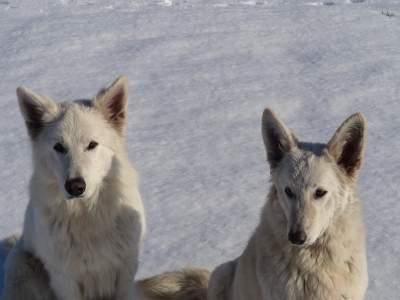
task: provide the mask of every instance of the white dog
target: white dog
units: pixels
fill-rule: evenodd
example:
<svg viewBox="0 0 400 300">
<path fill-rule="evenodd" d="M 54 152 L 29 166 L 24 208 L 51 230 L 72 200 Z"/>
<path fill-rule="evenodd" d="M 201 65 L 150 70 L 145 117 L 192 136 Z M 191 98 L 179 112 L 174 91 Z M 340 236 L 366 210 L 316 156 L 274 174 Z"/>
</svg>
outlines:
<svg viewBox="0 0 400 300">
<path fill-rule="evenodd" d="M 299 138 L 289 131 L 276 114 L 271 109 L 265 109 L 262 119 L 262 134 L 271 171 L 271 187 L 267 202 L 262 210 L 260 222 L 243 253 L 239 257 L 216 268 L 211 274 L 206 270 L 189 268 L 179 271 L 162 274 L 139 282 L 138 284 L 143 293 L 151 298 L 166 299 L 255 300 L 363 300 L 368 283 L 364 230 L 359 200 L 354 193 L 358 173 L 362 164 L 365 141 L 366 121 L 361 113 L 354 114 L 344 122 L 327 145 L 321 144 L 300 142 Z"/>
<path fill-rule="evenodd" d="M 107 89 L 102 91 L 92 100 L 65 101 L 57 104 L 47 97 L 38 96 L 24 87 L 18 87 L 17 92 L 20 109 L 25 121 L 32 142 L 33 160 L 33 173 L 30 184 L 30 199 L 26 212 L 22 236 L 14 246 L 15 237 L 8 239 L 5 245 L 11 249 L 5 264 L 5 286 L 1 300 L 46 300 L 50 299 L 67 300 L 113 299 L 118 300 L 131 299 L 133 282 L 138 266 L 138 254 L 140 242 L 145 229 L 145 222 L 143 208 L 138 189 L 138 181 L 136 173 L 130 163 L 126 152 L 124 135 L 127 115 L 128 93 L 127 81 L 125 77 L 120 77 Z"/>
</svg>

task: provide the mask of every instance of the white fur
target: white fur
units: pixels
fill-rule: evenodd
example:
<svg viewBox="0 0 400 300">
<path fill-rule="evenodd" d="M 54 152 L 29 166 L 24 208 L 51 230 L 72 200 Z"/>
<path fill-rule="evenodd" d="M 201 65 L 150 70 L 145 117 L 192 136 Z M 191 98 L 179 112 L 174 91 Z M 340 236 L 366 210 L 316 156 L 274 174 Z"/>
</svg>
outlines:
<svg viewBox="0 0 400 300">
<path fill-rule="evenodd" d="M 69 300 L 74 299 L 131 299 L 131 289 L 138 265 L 138 254 L 140 241 L 145 230 L 145 223 L 142 203 L 138 190 L 138 182 L 137 175 L 130 163 L 125 148 L 124 132 L 128 99 L 127 82 L 125 77 L 119 77 L 110 88 L 101 92 L 91 101 L 68 101 L 57 104 L 48 98 L 39 96 L 24 88 L 18 88 L 17 92 L 21 111 L 25 119 L 32 142 L 33 160 L 33 173 L 30 184 L 30 199 L 26 212 L 22 237 L 10 252 L 6 262 L 6 278 L 2 300 L 43 299 Z M 67 192 L 65 184 L 69 179 L 82 178 L 87 186 L 81 195 L 74 196 Z M 60 143 L 65 151 L 60 153 L 53 148 Z M 99 144 L 91 150 L 88 145 L 93 141 Z"/>
<path fill-rule="evenodd" d="M 360 203 L 354 192 L 358 173 L 361 167 L 365 142 L 365 118 L 361 113 L 354 114 L 343 123 L 328 144 L 320 144 L 300 142 L 298 137 L 289 131 L 276 114 L 271 109 L 266 109 L 263 114 L 262 133 L 271 170 L 271 187 L 267 202 L 262 210 L 259 224 L 249 241 L 245 250 L 237 259 L 223 264 L 215 269 L 211 275 L 207 290 L 207 297 L 204 296 L 204 276 L 198 276 L 197 295 L 191 299 L 193 288 L 183 297 L 184 280 L 172 272 L 141 281 L 137 284 L 144 294 L 159 299 L 261 300 L 363 300 L 368 281 L 364 231 Z M 176 287 L 168 290 L 175 291 L 177 287 L 181 287 L 179 292 L 170 293 L 168 297 L 160 293 L 159 287 L 167 283 Z M 192 282 L 195 273 L 192 268 Z"/>
</svg>

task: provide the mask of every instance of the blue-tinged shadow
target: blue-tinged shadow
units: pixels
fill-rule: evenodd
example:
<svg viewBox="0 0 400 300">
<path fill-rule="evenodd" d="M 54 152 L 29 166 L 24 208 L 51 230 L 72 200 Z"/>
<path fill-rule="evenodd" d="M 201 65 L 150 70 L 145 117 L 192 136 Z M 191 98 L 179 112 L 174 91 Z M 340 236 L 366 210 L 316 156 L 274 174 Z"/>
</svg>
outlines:
<svg viewBox="0 0 400 300">
<path fill-rule="evenodd" d="M 6 257 L 4 253 L 1 249 L 3 248 L 3 241 L 0 241 L 0 294 L 1 296 L 4 285 L 4 276 L 5 274 L 4 269 L 4 265 Z"/>
</svg>

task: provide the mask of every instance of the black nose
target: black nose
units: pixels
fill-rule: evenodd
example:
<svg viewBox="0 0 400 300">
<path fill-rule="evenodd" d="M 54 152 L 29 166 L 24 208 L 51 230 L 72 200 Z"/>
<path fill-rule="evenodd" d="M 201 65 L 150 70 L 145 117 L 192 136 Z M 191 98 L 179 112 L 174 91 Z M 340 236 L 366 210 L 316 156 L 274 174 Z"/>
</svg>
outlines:
<svg viewBox="0 0 400 300">
<path fill-rule="evenodd" d="M 83 178 L 81 177 L 76 177 L 78 178 L 69 179 L 66 181 L 65 186 L 65 190 L 72 196 L 76 197 L 81 195 L 85 192 L 86 186 L 86 184 Z"/>
<path fill-rule="evenodd" d="M 297 245 L 302 245 L 306 242 L 307 238 L 307 234 L 305 232 L 301 231 L 296 231 L 298 232 L 289 232 L 288 237 L 289 240 L 292 244 Z"/>
</svg>

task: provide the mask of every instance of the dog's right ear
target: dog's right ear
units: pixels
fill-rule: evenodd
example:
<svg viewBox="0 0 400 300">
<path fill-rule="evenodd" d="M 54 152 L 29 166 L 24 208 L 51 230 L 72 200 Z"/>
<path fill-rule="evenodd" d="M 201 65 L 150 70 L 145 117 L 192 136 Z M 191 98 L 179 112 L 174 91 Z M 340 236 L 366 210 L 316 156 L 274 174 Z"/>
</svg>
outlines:
<svg viewBox="0 0 400 300">
<path fill-rule="evenodd" d="M 58 110 L 57 105 L 50 99 L 46 97 L 42 97 L 37 95 L 28 89 L 24 87 L 18 87 L 16 91 L 18 99 L 20 109 L 21 113 L 25 120 L 26 125 L 28 130 L 28 133 L 32 140 L 36 139 L 39 134 L 44 127 L 46 123 L 50 122 L 50 116 L 55 114 Z"/>
<path fill-rule="evenodd" d="M 288 128 L 284 124 L 280 119 L 276 113 L 271 109 L 268 108 L 264 110 L 262 117 L 262 135 L 264 142 L 267 154 L 267 159 L 270 165 L 271 170 L 277 167 L 277 166 L 286 154 L 293 149 L 296 145 L 296 141 L 294 137 Z"/>
</svg>

